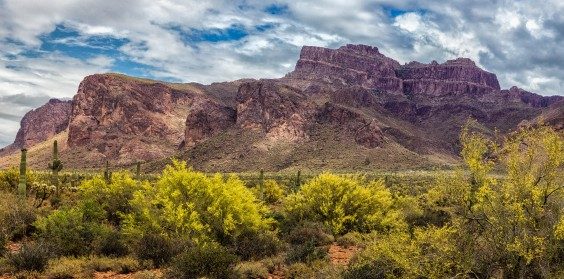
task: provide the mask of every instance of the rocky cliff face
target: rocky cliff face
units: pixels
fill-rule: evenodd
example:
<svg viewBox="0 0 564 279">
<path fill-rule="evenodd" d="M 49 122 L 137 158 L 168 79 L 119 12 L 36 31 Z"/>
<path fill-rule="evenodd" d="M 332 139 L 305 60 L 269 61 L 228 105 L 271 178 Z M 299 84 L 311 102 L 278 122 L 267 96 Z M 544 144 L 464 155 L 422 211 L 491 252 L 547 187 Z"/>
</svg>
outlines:
<svg viewBox="0 0 564 279">
<path fill-rule="evenodd" d="M 396 76 L 395 71 L 401 66 L 398 62 L 381 54 L 376 47 L 360 45 L 347 45 L 337 49 L 330 49 L 318 47 L 311 47 L 307 46 L 303 47 L 299 59 L 293 72 L 289 73 L 286 77 L 292 79 L 321 80 L 345 86 L 358 85 L 369 88 L 375 88 L 392 92 L 401 91 L 401 80 Z"/>
<path fill-rule="evenodd" d="M 206 85 L 196 84 L 173 84 L 112 74 L 95 75 L 84 78 L 72 102 L 51 101 L 43 107 L 29 113 L 24 119 L 14 146 L 34 145 L 68 128 L 68 146 L 74 155 L 62 155 L 66 161 L 76 157 L 74 165 L 78 167 L 92 163 L 100 165 L 105 159 L 119 165 L 127 165 L 139 160 L 157 162 L 171 156 L 181 156 L 197 168 L 213 171 L 246 171 L 259 168 L 274 170 L 289 168 L 337 169 L 414 168 L 457 163 L 459 128 L 470 118 L 477 119 L 486 131 L 510 131 L 523 123 L 545 118 L 547 123 L 561 129 L 564 97 L 544 97 L 515 87 L 502 91 L 495 75 L 481 69 L 470 59 L 460 58 L 440 64 L 434 61 L 428 64 L 413 62 L 403 65 L 381 54 L 377 48 L 363 45 L 347 45 L 336 49 L 305 46 L 302 50 L 294 71 L 279 79 L 243 80 Z"/>
<path fill-rule="evenodd" d="M 27 148 L 42 142 L 65 130 L 67 128 L 71 112 L 71 101 L 63 101 L 55 99 L 51 99 L 44 105 L 27 113 L 26 114 L 21 121 L 20 128 L 12 145 L 12 147 L 17 149 Z"/>
<path fill-rule="evenodd" d="M 124 163 L 136 160 L 152 160 L 174 155 L 184 138 L 184 130 L 188 109 L 197 93 L 186 90 L 178 90 L 159 82 L 132 79 L 118 75 L 94 75 L 86 77 L 80 85 L 77 93 L 73 100 L 72 112 L 69 128 L 68 143 L 70 148 L 77 147 L 85 147 L 90 151 L 96 153 L 101 157 Z"/>
</svg>

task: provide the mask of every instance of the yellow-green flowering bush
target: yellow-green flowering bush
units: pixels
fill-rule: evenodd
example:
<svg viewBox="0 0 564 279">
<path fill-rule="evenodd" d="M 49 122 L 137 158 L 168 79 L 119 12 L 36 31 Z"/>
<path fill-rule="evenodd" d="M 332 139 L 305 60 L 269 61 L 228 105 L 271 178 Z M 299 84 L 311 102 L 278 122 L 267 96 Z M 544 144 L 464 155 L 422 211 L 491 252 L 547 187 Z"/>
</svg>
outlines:
<svg viewBox="0 0 564 279">
<path fill-rule="evenodd" d="M 244 231 L 258 231 L 268 229 L 271 221 L 264 217 L 267 212 L 267 208 L 261 204 L 248 188 L 246 188 L 241 180 L 233 175 L 226 179 L 218 174 L 211 177 L 187 168 L 185 163 L 176 161 L 165 168 L 160 178 L 154 186 L 144 185 L 142 189 L 136 192 L 132 201 L 134 212 L 128 215 L 126 219 L 125 231 L 131 235 L 142 234 L 149 231 L 162 233 L 172 236 L 181 236 L 192 240 L 197 243 L 214 242 L 229 243 Z"/>
<path fill-rule="evenodd" d="M 403 228 L 405 224 L 401 213 L 394 208 L 394 200 L 391 193 L 384 185 L 382 181 L 365 182 L 360 178 L 350 178 L 328 173 L 324 173 L 313 179 L 301 187 L 298 192 L 289 196 L 284 205 L 288 221 L 292 223 L 298 223 L 303 220 L 308 221 L 321 222 L 335 234 L 344 234 L 351 231 L 359 231 L 366 232 L 374 230 L 386 231 L 398 228 Z"/>
</svg>

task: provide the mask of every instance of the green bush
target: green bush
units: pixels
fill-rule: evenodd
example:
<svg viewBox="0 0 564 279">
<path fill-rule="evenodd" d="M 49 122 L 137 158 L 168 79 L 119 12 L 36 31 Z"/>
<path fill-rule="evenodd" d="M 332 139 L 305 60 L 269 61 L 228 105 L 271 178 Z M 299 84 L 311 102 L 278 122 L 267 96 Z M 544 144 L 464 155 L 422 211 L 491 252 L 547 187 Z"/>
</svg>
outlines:
<svg viewBox="0 0 564 279">
<path fill-rule="evenodd" d="M 9 265 L 10 265 L 17 271 L 42 271 L 45 269 L 52 254 L 49 248 L 49 246 L 42 242 L 25 243 L 18 252 L 14 252 L 8 253 L 6 256 Z"/>
<path fill-rule="evenodd" d="M 19 167 L 13 167 L 8 169 L 0 171 L 0 190 L 12 192 L 16 192 L 18 187 L 20 175 L 19 177 Z M 27 189 L 31 189 L 36 182 L 38 182 L 38 178 L 36 174 L 28 169 L 26 172 L 26 179 Z"/>
<path fill-rule="evenodd" d="M 237 265 L 234 270 L 238 275 L 239 278 L 246 279 L 267 279 L 269 275 L 268 269 L 260 262 L 242 262 Z"/>
<path fill-rule="evenodd" d="M 235 252 L 239 256 L 244 260 L 259 259 L 270 256 L 275 255 L 280 252 L 283 247 L 283 243 L 278 239 L 274 232 L 267 231 L 262 233 L 252 232 L 245 232 L 238 236 L 237 237 L 234 243 Z"/>
<path fill-rule="evenodd" d="M 0 233 L 0 257 L 2 257 L 6 251 L 6 246 L 8 241 L 3 233 Z"/>
<path fill-rule="evenodd" d="M 132 203 L 135 208 L 135 213 L 129 214 L 125 224 L 125 231 L 130 235 L 138 235 L 150 231 L 162 232 L 173 237 L 180 236 L 187 237 L 199 243 L 216 241 L 225 244 L 232 243 L 236 236 L 245 231 L 264 231 L 270 227 L 270 220 L 264 217 L 268 211 L 244 185 L 240 179 L 234 176 L 225 179 L 219 174 L 212 177 L 186 168 L 186 164 L 175 161 L 172 165 L 167 166 L 155 186 L 146 185 L 142 190 L 135 193 Z"/>
<path fill-rule="evenodd" d="M 130 201 L 133 197 L 133 193 L 141 188 L 141 184 L 125 172 L 112 173 L 111 183 L 109 183 L 103 178 L 99 176 L 83 181 L 79 188 L 80 196 L 81 200 L 93 202 L 100 205 L 106 214 L 105 219 L 111 223 L 112 225 L 119 226 L 122 220 L 122 215 L 131 213 L 132 209 Z"/>
<path fill-rule="evenodd" d="M 406 227 L 401 212 L 394 208 L 394 200 L 391 193 L 384 185 L 382 181 L 373 181 L 366 184 L 362 178 L 353 178 L 324 173 L 313 179 L 301 187 L 298 192 L 289 196 L 284 205 L 288 220 L 291 224 L 295 224 L 302 220 L 321 222 L 331 230 L 333 234 L 344 234 L 350 231 L 357 231 L 366 232 L 374 230 L 385 231 Z"/>
<path fill-rule="evenodd" d="M 102 234 L 99 238 L 94 241 L 93 246 L 94 251 L 98 254 L 106 256 L 117 257 L 125 256 L 129 253 L 129 249 L 120 233 L 114 229 L 112 229 Z"/>
<path fill-rule="evenodd" d="M 150 233 L 142 236 L 135 244 L 134 248 L 134 252 L 137 257 L 142 260 L 151 260 L 154 266 L 159 267 L 167 263 L 169 263 L 172 258 L 180 253 L 185 248 L 177 241 L 176 243 L 167 236 L 162 234 Z"/>
<path fill-rule="evenodd" d="M 88 203 L 79 208 L 73 208 L 56 210 L 46 217 L 38 219 L 35 224 L 38 230 L 38 236 L 43 239 L 54 245 L 57 255 L 76 256 L 88 254 L 93 251 L 93 241 L 100 238 L 111 230 L 109 226 L 103 224 L 103 211 L 94 204 Z"/>
<path fill-rule="evenodd" d="M 288 267 L 288 269 L 286 273 L 286 277 L 290 279 L 304 279 L 315 278 L 314 275 L 314 270 L 310 267 L 303 263 L 294 263 Z"/>
<path fill-rule="evenodd" d="M 54 279 L 88 278 L 93 278 L 94 272 L 106 272 L 110 271 L 122 274 L 132 273 L 141 269 L 142 267 L 137 260 L 130 257 L 118 258 L 96 257 L 69 258 L 64 258 L 66 257 L 56 259 L 50 262 L 48 267 L 44 273 L 47 278 Z"/>
<path fill-rule="evenodd" d="M 185 278 L 187 279 L 204 277 L 211 278 L 232 278 L 236 276 L 233 269 L 237 261 L 237 257 L 231 253 L 225 248 L 216 244 L 209 244 L 204 247 L 197 246 L 187 250 L 176 257 L 172 262 L 168 276 L 168 278 Z"/>
<path fill-rule="evenodd" d="M 301 262 L 308 263 L 317 260 L 327 259 L 328 255 L 328 251 L 329 247 L 327 246 L 317 246 L 315 241 L 309 241 L 303 244 L 293 246 L 288 252 L 286 258 L 287 263 L 292 263 Z"/>
<path fill-rule="evenodd" d="M 16 240 L 29 235 L 32 233 L 34 228 L 32 224 L 36 219 L 36 210 L 33 206 L 29 204 L 27 200 L 23 200 L 12 193 L 0 192 L 0 200 L 2 201 L 0 204 L 0 234 L 5 235 L 8 240 Z"/>
<path fill-rule="evenodd" d="M 299 245 L 311 242 L 316 246 L 327 245 L 333 242 L 334 238 L 331 233 L 323 224 L 314 222 L 302 222 L 292 229 L 290 231 L 287 237 L 289 243 L 296 245 Z"/>
</svg>

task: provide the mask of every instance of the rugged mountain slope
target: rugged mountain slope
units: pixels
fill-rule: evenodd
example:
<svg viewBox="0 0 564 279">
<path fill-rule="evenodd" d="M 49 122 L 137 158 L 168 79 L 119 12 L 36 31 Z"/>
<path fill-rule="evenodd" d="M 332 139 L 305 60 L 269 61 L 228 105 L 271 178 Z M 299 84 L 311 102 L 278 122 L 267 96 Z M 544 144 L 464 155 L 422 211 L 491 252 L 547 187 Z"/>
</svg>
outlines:
<svg viewBox="0 0 564 279">
<path fill-rule="evenodd" d="M 279 79 L 243 80 L 206 85 L 196 84 L 173 84 L 112 74 L 94 75 L 85 78 L 72 102 L 71 111 L 56 118 L 49 117 L 41 124 L 21 125 L 24 131 L 44 130 L 43 126 L 58 127 L 45 135 L 28 136 L 31 146 L 54 135 L 66 141 L 62 157 L 70 166 L 78 168 L 101 166 L 106 159 L 115 165 L 129 165 L 139 160 L 150 162 L 148 166 L 158 170 L 170 156 L 180 156 L 199 169 L 214 171 L 276 170 L 298 168 L 351 170 L 380 168 L 385 169 L 417 168 L 457 164 L 458 136 L 461 127 L 469 117 L 476 119 L 484 132 L 491 133 L 496 129 L 506 133 L 524 122 L 545 118 L 549 124 L 562 127 L 563 97 L 545 97 L 516 88 L 501 91 L 496 75 L 478 68 L 470 59 L 460 58 L 440 64 L 434 61 L 429 64 L 414 62 L 403 65 L 379 52 L 377 48 L 363 45 L 347 45 L 337 49 L 304 46 L 294 71 Z M 21 139 L 11 146 L 21 147 Z"/>
<path fill-rule="evenodd" d="M 21 121 L 19 130 L 16 136 L 14 143 L 0 150 L 0 155 L 8 153 L 23 148 L 27 148 L 33 146 L 51 138 L 55 135 L 63 131 L 67 128 L 70 117 L 72 104 L 71 101 L 62 101 L 55 99 L 51 99 L 44 105 L 25 114 Z"/>
</svg>

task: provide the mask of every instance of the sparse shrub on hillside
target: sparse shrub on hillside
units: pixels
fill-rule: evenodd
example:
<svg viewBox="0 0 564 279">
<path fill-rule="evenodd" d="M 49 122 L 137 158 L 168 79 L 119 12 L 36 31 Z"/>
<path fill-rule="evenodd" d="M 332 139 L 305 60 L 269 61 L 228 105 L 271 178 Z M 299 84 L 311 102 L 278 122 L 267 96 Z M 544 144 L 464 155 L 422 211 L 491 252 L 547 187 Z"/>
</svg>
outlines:
<svg viewBox="0 0 564 279">
<path fill-rule="evenodd" d="M 134 243 L 134 252 L 137 257 L 142 260 L 150 260 L 155 267 L 159 267 L 170 262 L 173 257 L 177 255 L 185 249 L 187 244 L 181 243 L 178 241 L 173 241 L 172 239 L 165 235 L 154 233 L 146 233 Z"/>
<path fill-rule="evenodd" d="M 317 246 L 327 245 L 333 242 L 334 238 L 329 229 L 320 223 L 313 222 L 309 222 L 305 221 L 298 224 L 290 230 L 287 236 L 287 241 L 292 244 L 297 245 L 304 244 L 310 242 Z"/>
<path fill-rule="evenodd" d="M 144 267 L 135 259 L 130 257 L 112 258 L 90 256 L 88 257 L 71 258 L 63 257 L 50 261 L 48 266 L 44 273 L 45 276 L 50 279 L 94 278 L 94 272 L 107 272 L 111 271 L 120 274 L 126 274 L 138 271 Z"/>
<path fill-rule="evenodd" d="M 0 200 L 2 201 L 0 204 L 0 234 L 5 235 L 7 239 L 16 240 L 28 235 L 33 232 L 33 223 L 36 219 L 37 209 L 30 204 L 28 200 L 22 199 L 16 196 L 15 193 L 7 192 L 0 192 Z"/>
<path fill-rule="evenodd" d="M 394 209 L 394 200 L 390 192 L 381 181 L 374 181 L 366 183 L 360 178 L 349 178 L 328 173 L 324 173 L 306 183 L 298 192 L 289 196 L 285 202 L 285 210 L 287 214 L 287 221 L 294 224 L 302 220 L 321 222 L 335 234 L 343 234 L 353 230 L 366 232 L 371 230 L 386 231 L 404 227 L 400 211 Z"/>
<path fill-rule="evenodd" d="M 236 253 L 242 260 L 259 259 L 275 255 L 280 252 L 283 247 L 283 243 L 279 240 L 274 232 L 267 231 L 265 232 L 244 232 L 236 237 L 233 245 Z"/>
<path fill-rule="evenodd" d="M 148 231 L 160 232 L 173 236 L 184 236 L 198 243 L 211 242 L 215 241 L 225 244 L 232 243 L 235 238 L 244 231 L 260 231 L 268 229 L 271 221 L 264 217 L 268 211 L 244 185 L 242 181 L 234 176 L 224 179 L 220 174 L 210 177 L 187 168 L 185 163 L 174 161 L 172 165 L 167 166 L 155 186 L 146 185 L 142 190 L 136 192 L 132 201 L 135 211 L 127 217 L 125 229 L 129 235 L 138 235 Z"/>
<path fill-rule="evenodd" d="M 93 249 L 95 253 L 105 256 L 116 257 L 126 256 L 129 252 L 129 248 L 128 248 L 124 239 L 120 232 L 113 228 L 108 229 L 110 230 L 104 230 L 102 234 L 98 238 L 94 240 L 93 245 Z"/>
<path fill-rule="evenodd" d="M 237 257 L 231 253 L 225 248 L 216 244 L 211 243 L 202 247 L 198 246 L 188 249 L 173 259 L 167 278 L 173 278 L 186 279 L 206 277 L 207 278 L 236 278 L 236 274 L 233 269 L 237 261 Z"/>
<path fill-rule="evenodd" d="M 27 243 L 22 246 L 19 251 L 11 252 L 6 255 L 6 258 L 9 264 L 17 271 L 42 271 L 45 269 L 52 254 L 50 250 L 51 246 L 43 242 L 33 242 L 31 243 Z"/>
<path fill-rule="evenodd" d="M 237 265 L 234 269 L 237 274 L 238 278 L 245 279 L 268 279 L 269 275 L 268 269 L 260 262 L 242 262 Z"/>
<path fill-rule="evenodd" d="M 316 260 L 326 259 L 328 255 L 328 251 L 329 247 L 327 246 L 319 246 L 313 241 L 308 241 L 304 243 L 292 246 L 289 250 L 286 257 L 286 262 L 291 263 L 302 262 L 309 263 Z"/>
<path fill-rule="evenodd" d="M 7 243 L 7 239 L 5 235 L 5 234 L 0 232 L 0 259 L 3 256 L 7 249 L 6 248 Z"/>
</svg>

